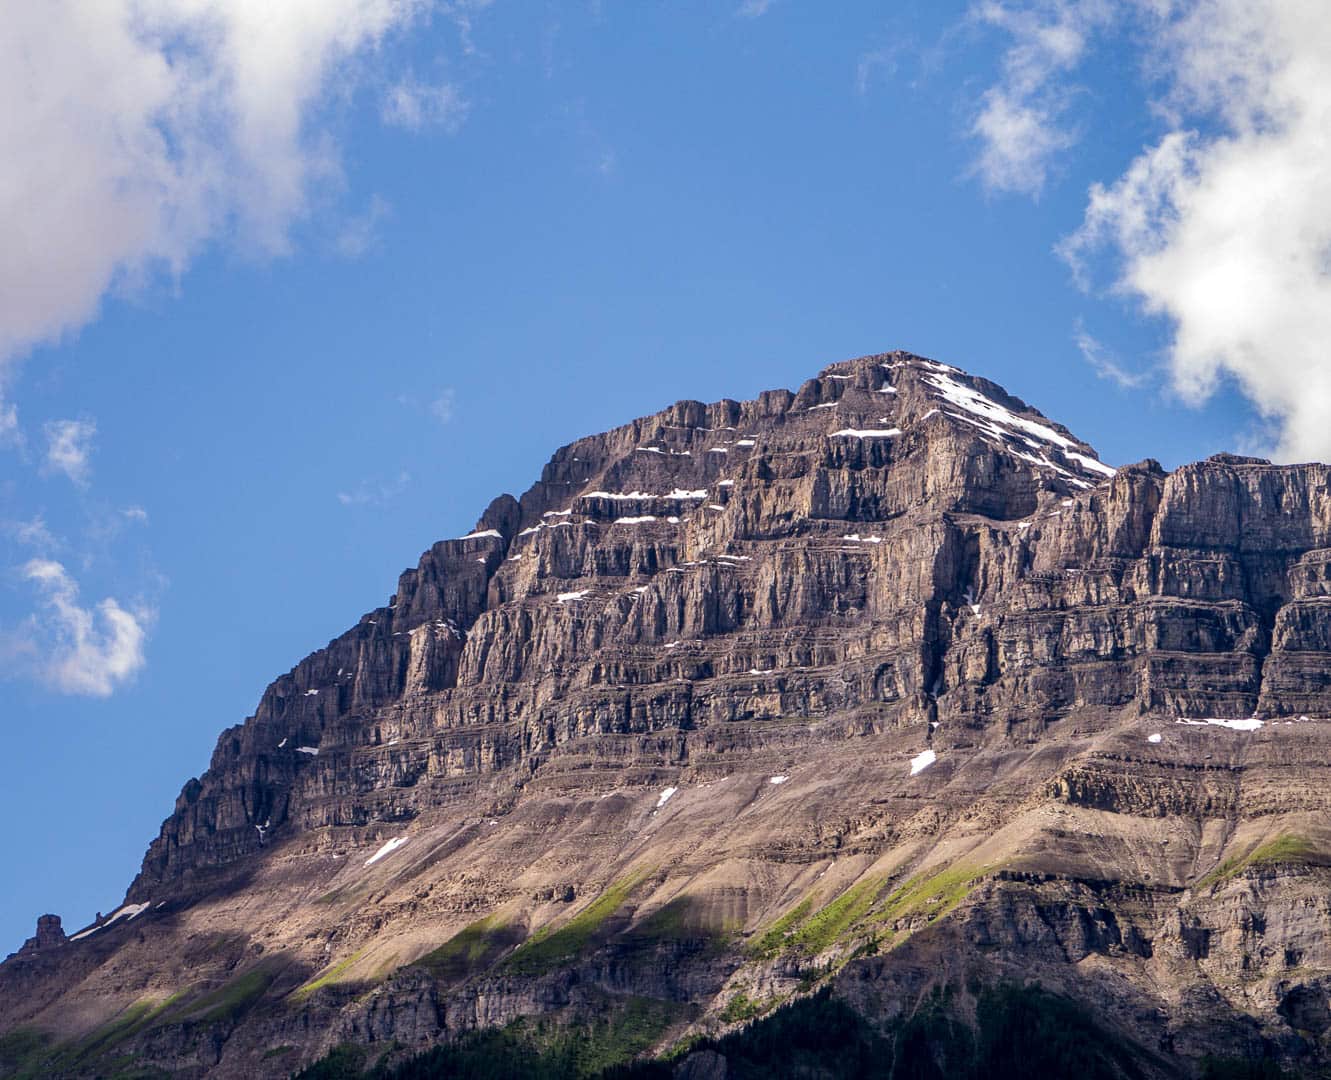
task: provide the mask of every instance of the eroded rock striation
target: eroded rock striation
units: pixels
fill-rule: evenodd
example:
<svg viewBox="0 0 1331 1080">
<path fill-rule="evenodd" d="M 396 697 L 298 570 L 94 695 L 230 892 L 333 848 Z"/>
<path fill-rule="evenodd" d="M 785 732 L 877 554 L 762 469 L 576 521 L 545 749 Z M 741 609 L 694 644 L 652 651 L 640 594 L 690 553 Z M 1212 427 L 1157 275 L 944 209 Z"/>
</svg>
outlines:
<svg viewBox="0 0 1331 1080">
<path fill-rule="evenodd" d="M 720 1031 L 822 984 L 872 1020 L 907 1016 L 931 989 L 1032 980 L 1087 1005 L 1137 1053 L 1142 1075 L 1185 1075 L 1204 1053 L 1276 1057 L 1300 1069 L 1331 1062 L 1331 469 L 1223 455 L 1167 473 L 1152 461 L 1113 470 L 1076 436 L 988 381 L 906 353 L 836 363 L 802 386 L 746 402 L 686 403 L 560 449 L 524 496 L 496 498 L 469 535 L 433 545 L 387 602 L 269 686 L 252 717 L 221 735 L 207 772 L 186 784 L 119 910 L 58 947 L 26 949 L 0 968 L 0 1069 L 94 1076 L 109 1053 L 183 1077 L 282 1075 L 345 1041 L 400 1055 L 526 1016 L 573 1024 L 651 1002 L 652 1036 L 634 1050 L 664 1049 L 689 1033 Z"/>
</svg>

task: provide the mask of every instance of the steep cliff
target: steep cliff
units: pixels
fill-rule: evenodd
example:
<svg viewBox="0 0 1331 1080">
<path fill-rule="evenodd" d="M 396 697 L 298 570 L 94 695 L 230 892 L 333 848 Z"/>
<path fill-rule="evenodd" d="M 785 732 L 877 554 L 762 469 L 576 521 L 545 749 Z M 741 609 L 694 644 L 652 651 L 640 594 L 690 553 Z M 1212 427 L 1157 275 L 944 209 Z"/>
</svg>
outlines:
<svg viewBox="0 0 1331 1080">
<path fill-rule="evenodd" d="M 28 947 L 0 969 L 0 1072 L 95 1075 L 110 1055 L 184 1076 L 280 1075 L 345 1041 L 403 1055 L 474 1029 L 537 1016 L 570 1025 L 653 1002 L 645 1050 L 749 1018 L 821 984 L 873 1021 L 908 1016 L 928 991 L 1030 979 L 1084 1003 L 1136 1049 L 1144 1076 L 1188 1070 L 1203 1053 L 1274 1056 L 1305 1069 L 1331 1061 L 1331 766 L 1331 468 L 1222 456 L 1167 474 L 1152 461 L 1113 471 L 1075 436 L 988 381 L 897 352 L 835 364 L 796 391 L 769 391 L 753 402 L 686 403 L 561 449 L 522 498 L 498 497 L 468 536 L 435 544 L 383 607 L 271 684 L 251 718 L 222 734 L 207 772 L 186 784 L 121 907 L 105 925 Z"/>
</svg>

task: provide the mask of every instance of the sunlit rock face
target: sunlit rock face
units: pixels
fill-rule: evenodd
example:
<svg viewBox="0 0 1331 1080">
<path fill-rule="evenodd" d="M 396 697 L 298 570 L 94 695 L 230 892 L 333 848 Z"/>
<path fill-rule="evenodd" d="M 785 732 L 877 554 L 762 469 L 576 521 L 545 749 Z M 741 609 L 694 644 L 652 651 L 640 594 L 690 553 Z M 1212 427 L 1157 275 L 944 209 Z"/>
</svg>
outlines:
<svg viewBox="0 0 1331 1080">
<path fill-rule="evenodd" d="M 825 983 L 872 1019 L 903 1016 L 931 989 L 1032 978 L 1083 1003 L 1138 1051 L 1147 1076 L 1211 1053 L 1268 1052 L 1300 1067 L 1321 1063 L 1331 1045 L 1331 899 L 1331 470 L 1222 455 L 1168 474 L 1152 461 L 1113 470 L 1085 443 L 992 383 L 919 357 L 894 352 L 835 364 L 798 389 L 706 405 L 692 401 L 560 449 L 525 495 L 497 497 L 468 536 L 436 543 L 399 581 L 391 600 L 269 686 L 252 717 L 222 734 L 207 772 L 186 784 L 120 910 L 67 940 L 20 953 L 0 968 L 0 1028 L 45 1033 L 48 1073 L 97 1074 L 99 1056 L 57 1057 L 76 1039 L 111 1032 L 105 1050 L 187 1076 L 282 1075 L 346 1040 L 410 1053 L 474 1028 L 542 1014 L 572 1024 L 644 998 L 658 1004 L 652 1047 L 752 1016 L 752 1009 Z"/>
</svg>

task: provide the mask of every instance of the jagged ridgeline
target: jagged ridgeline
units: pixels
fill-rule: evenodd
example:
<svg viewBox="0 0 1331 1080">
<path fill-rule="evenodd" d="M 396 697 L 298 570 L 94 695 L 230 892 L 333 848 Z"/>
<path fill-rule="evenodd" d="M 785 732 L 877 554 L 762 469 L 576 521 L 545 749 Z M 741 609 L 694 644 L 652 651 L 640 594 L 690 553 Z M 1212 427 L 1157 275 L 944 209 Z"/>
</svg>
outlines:
<svg viewBox="0 0 1331 1080">
<path fill-rule="evenodd" d="M 768 1076 L 778 1061 L 812 1076 L 1000 1076 L 1014 1059 L 1080 1078 L 1316 1074 L 1331 1057 L 1331 468 L 1222 456 L 1166 474 L 1154 461 L 1112 470 L 1070 432 L 990 382 L 905 353 L 836 363 L 800 388 L 744 402 L 686 403 L 560 449 L 524 496 L 496 498 L 469 535 L 434 545 L 383 606 L 271 684 L 251 718 L 222 734 L 207 772 L 186 784 L 119 909 L 69 937 L 54 918 L 0 968 L 0 1076 L 107 1076 L 470 1075 L 619 1076 Z"/>
</svg>

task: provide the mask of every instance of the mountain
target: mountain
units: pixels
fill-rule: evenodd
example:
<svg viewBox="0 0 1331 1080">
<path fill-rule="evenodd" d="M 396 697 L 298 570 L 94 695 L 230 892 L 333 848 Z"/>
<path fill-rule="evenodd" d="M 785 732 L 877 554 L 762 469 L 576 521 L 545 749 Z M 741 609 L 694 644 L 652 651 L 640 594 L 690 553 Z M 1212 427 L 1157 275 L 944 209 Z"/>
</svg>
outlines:
<svg viewBox="0 0 1331 1080">
<path fill-rule="evenodd" d="M 378 1061 L 415 1070 L 523 1053 L 582 1075 L 641 1056 L 641 1075 L 739 1076 L 779 1046 L 812 1075 L 984 1075 L 977 1063 L 1063 1054 L 1061 1075 L 1165 1077 L 1263 1059 L 1309 1075 L 1331 1058 L 1331 468 L 1221 455 L 1167 474 L 1153 461 L 1113 470 L 1071 433 L 992 383 L 920 357 L 895 352 L 832 365 L 798 389 L 707 405 L 690 401 L 560 449 L 522 498 L 497 497 L 468 536 L 434 544 L 384 605 L 272 683 L 250 719 L 222 733 L 206 773 L 187 782 L 119 910 L 68 938 L 52 917 L 0 973 L 0 1075 L 282 1077 L 332 1052 L 311 1075 L 353 1075 Z"/>
</svg>

